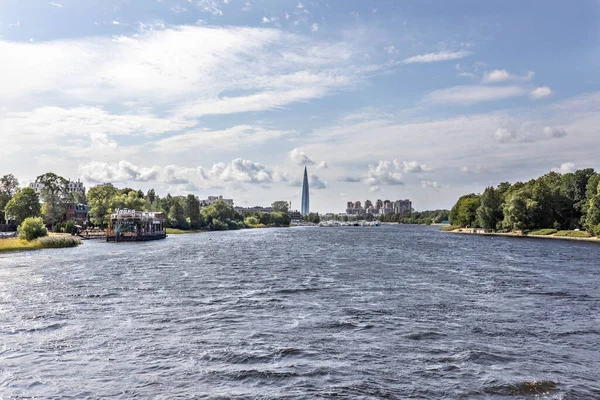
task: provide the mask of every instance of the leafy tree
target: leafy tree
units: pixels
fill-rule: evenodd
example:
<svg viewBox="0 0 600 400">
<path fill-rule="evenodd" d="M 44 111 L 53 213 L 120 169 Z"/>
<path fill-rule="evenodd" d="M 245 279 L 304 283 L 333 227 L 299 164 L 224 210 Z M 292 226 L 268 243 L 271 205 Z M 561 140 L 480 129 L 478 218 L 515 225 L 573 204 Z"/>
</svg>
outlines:
<svg viewBox="0 0 600 400">
<path fill-rule="evenodd" d="M 273 226 L 281 227 L 285 226 L 289 226 L 291 222 L 291 220 L 287 212 L 272 212 L 270 215 L 270 225 Z"/>
<path fill-rule="evenodd" d="M 162 200 L 161 198 L 161 205 L 166 215 L 169 215 L 170 213 L 170 209 L 173 203 L 173 197 L 172 197 L 169 192 Z"/>
<path fill-rule="evenodd" d="M 16 193 L 19 187 L 19 183 L 17 179 L 11 173 L 0 178 L 0 223 L 5 222 L 5 215 L 3 210 L 7 204 Z"/>
<path fill-rule="evenodd" d="M 149 189 L 151 190 L 148 190 L 146 197 L 151 205 L 154 204 L 154 203 L 156 199 L 156 194 L 154 189 Z"/>
<path fill-rule="evenodd" d="M 477 217 L 477 210 L 480 205 L 480 196 L 475 194 L 469 194 L 471 195 L 462 196 L 451 210 L 449 215 L 451 224 L 463 227 L 473 227 L 476 225 Z"/>
<path fill-rule="evenodd" d="M 217 202 L 209 206 L 202 208 L 201 213 L 209 230 L 216 230 L 239 229 L 244 226 L 243 216 L 239 213 L 230 205 L 223 202 Z"/>
<path fill-rule="evenodd" d="M 316 224 L 320 223 L 320 217 L 318 213 L 310 213 L 304 217 L 304 220 L 308 222 L 310 222 Z"/>
<path fill-rule="evenodd" d="M 138 193 L 135 191 L 130 191 L 126 194 L 121 192 L 112 198 L 111 210 L 122 209 L 138 210 L 143 210 L 146 203 L 144 199 L 138 197 Z"/>
<path fill-rule="evenodd" d="M 274 201 L 271 206 L 273 212 L 282 212 L 287 213 L 289 210 L 289 206 L 288 202 L 284 201 Z"/>
<path fill-rule="evenodd" d="M 200 202 L 197 197 L 190 193 L 185 200 L 185 216 L 189 219 L 190 229 L 199 229 L 203 227 L 204 223 L 200 209 Z"/>
<path fill-rule="evenodd" d="M 117 189 L 112 186 L 98 186 L 91 188 L 88 192 L 88 201 L 90 208 L 90 220 L 94 225 L 104 227 L 109 223 L 110 213 L 112 212 L 113 200 L 117 195 Z"/>
<path fill-rule="evenodd" d="M 189 229 L 189 225 L 185 216 L 184 208 L 178 200 L 174 199 L 170 208 L 169 217 L 169 224 L 172 228 L 181 229 L 186 230 L 184 229 Z"/>
<path fill-rule="evenodd" d="M 18 234 L 20 239 L 23 240 L 31 241 L 40 237 L 47 236 L 48 232 L 44 224 L 44 221 L 39 217 L 29 217 L 24 220 L 18 229 Z"/>
<path fill-rule="evenodd" d="M 9 200 L 4 209 L 7 218 L 16 221 L 19 225 L 26 219 L 30 217 L 39 217 L 41 214 L 41 206 L 39 196 L 32 187 L 26 187 L 17 191 L 15 195 Z"/>
<path fill-rule="evenodd" d="M 44 217 L 46 224 L 51 225 L 52 227 L 63 219 L 66 211 L 66 207 L 68 199 L 68 180 L 60 176 L 53 173 L 47 173 L 37 177 L 35 181 L 41 185 L 40 195 L 44 203 Z"/>
<path fill-rule="evenodd" d="M 600 231 L 597 230 L 600 228 L 600 182 L 597 186 L 596 195 L 590 198 L 585 222 L 587 230 L 596 235 L 600 235 Z"/>
<path fill-rule="evenodd" d="M 503 226 L 509 230 L 528 230 L 536 227 L 534 224 L 535 215 L 538 210 L 538 205 L 535 201 L 531 199 L 531 193 L 524 189 L 511 194 L 504 206 L 504 217 Z"/>
<path fill-rule="evenodd" d="M 260 221 L 258 217 L 254 216 L 249 216 L 244 219 L 244 222 L 247 226 L 252 227 L 260 225 Z"/>
<path fill-rule="evenodd" d="M 497 229 L 497 225 L 503 219 L 502 206 L 502 199 L 496 190 L 492 187 L 486 188 L 481 197 L 480 206 L 477 210 L 477 216 L 480 226 L 488 230 L 492 230 Z"/>
</svg>

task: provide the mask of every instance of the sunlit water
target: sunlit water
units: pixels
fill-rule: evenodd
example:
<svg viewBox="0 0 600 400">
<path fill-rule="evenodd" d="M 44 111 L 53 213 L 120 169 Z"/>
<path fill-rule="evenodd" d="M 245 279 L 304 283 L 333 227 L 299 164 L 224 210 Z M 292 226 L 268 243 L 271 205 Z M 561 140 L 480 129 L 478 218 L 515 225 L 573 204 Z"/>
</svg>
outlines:
<svg viewBox="0 0 600 400">
<path fill-rule="evenodd" d="M 375 228 L 289 228 L 172 236 L 166 240 L 137 244 L 110 244 L 89 241 L 79 248 L 0 255 L 0 398 L 261 398 L 492 398 L 600 399 L 600 245 L 592 243 L 468 236 L 443 233 L 432 227 L 384 226 Z"/>
</svg>

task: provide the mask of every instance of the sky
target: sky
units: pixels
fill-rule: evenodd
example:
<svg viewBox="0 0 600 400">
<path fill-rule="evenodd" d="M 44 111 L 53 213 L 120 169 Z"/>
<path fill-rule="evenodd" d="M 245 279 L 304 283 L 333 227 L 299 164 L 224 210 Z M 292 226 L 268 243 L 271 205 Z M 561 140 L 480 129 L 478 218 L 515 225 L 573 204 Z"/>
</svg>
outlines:
<svg viewBox="0 0 600 400">
<path fill-rule="evenodd" d="M 4 0 L 0 2 L 0 176 L 12 172 L 24 186 L 46 171 L 84 182 L 88 188 L 102 182 L 148 190 L 153 187 L 159 195 L 223 195 L 241 206 L 266 206 L 277 200 L 291 201 L 293 209 L 299 209 L 304 166 L 308 166 L 312 212 L 344 212 L 347 201 L 411 199 L 416 210 L 450 208 L 462 194 L 482 192 L 486 186 L 532 179 L 552 170 L 564 173 L 587 167 L 600 168 L 600 0 L 561 1 L 420 1 L 156 0 Z"/>
</svg>

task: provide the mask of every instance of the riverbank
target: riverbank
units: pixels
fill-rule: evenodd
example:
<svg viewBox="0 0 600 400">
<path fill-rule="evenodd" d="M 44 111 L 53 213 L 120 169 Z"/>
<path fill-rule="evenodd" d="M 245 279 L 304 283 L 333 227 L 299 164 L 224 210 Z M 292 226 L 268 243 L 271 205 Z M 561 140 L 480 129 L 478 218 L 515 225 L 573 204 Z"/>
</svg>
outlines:
<svg viewBox="0 0 600 400">
<path fill-rule="evenodd" d="M 467 228 L 461 228 L 445 232 L 471 235 L 494 236 L 512 237 L 519 238 L 527 238 L 546 239 L 563 240 L 580 241 L 600 243 L 600 238 L 596 237 L 575 237 L 552 234 L 554 235 L 540 235 L 524 234 L 520 232 L 508 232 L 504 233 L 494 232 L 485 232 L 478 230 Z"/>
<path fill-rule="evenodd" d="M 54 248 L 62 248 L 77 247 L 82 243 L 79 238 L 66 235 L 55 234 L 53 235 L 41 238 L 31 241 L 27 241 L 16 238 L 4 239 L 0 240 L 0 253 L 38 250 Z"/>
</svg>

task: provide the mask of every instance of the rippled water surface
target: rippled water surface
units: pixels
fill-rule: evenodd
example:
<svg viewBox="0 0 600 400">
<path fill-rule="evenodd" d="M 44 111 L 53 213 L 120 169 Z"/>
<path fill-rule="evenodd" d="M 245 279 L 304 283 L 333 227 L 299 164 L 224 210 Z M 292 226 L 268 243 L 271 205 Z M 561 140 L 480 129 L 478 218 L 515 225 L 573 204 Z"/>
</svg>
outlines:
<svg viewBox="0 0 600 400">
<path fill-rule="evenodd" d="M 431 227 L 384 226 L 376 228 L 289 228 L 172 236 L 168 240 L 139 244 L 109 244 L 91 241 L 76 249 L 49 250 L 0 256 L 0 398 L 267 398 L 507 398 L 600 399 L 600 245 L 592 243 L 468 236 L 442 233 Z"/>
</svg>

